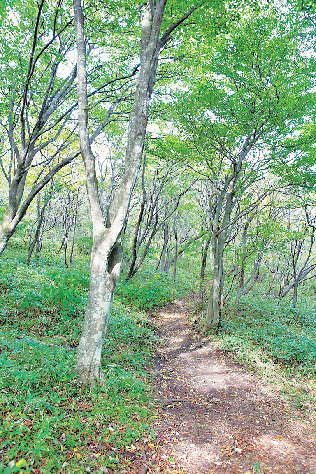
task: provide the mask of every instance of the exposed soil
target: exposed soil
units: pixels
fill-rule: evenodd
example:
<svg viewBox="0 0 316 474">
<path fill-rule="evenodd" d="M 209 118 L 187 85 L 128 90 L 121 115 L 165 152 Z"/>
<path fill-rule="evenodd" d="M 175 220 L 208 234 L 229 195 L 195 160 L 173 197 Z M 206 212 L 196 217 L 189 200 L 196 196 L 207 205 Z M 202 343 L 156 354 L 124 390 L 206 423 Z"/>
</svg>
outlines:
<svg viewBox="0 0 316 474">
<path fill-rule="evenodd" d="M 226 355 L 211 342 L 205 340 L 192 330 L 192 325 L 187 316 L 189 309 L 185 302 L 177 301 L 168 305 L 158 312 L 155 317 L 161 339 L 161 346 L 157 352 L 156 361 L 155 387 L 157 400 L 161 405 L 155 427 L 158 442 L 154 445 L 148 442 L 143 450 L 143 464 L 137 472 L 181 474 L 215 473 L 246 474 L 260 473 L 287 474 L 293 473 L 316 474 L 316 462 L 315 425 L 304 420 L 300 413 L 289 407 L 272 388 L 265 384 L 255 375 Z"/>
</svg>

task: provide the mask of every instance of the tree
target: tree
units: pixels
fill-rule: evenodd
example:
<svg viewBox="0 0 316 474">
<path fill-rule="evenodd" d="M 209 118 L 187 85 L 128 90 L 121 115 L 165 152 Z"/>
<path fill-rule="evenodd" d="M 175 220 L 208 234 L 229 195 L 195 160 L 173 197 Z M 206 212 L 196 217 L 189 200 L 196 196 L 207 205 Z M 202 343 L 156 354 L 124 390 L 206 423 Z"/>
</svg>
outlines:
<svg viewBox="0 0 316 474">
<path fill-rule="evenodd" d="M 4 19 L 0 33 L 2 45 L 0 54 L 1 70 L 3 78 L 0 89 L 0 119 L 2 150 L 0 158 L 0 166 L 7 183 L 8 193 L 8 203 L 0 227 L 0 254 L 5 248 L 7 243 L 38 193 L 62 168 L 72 162 L 79 154 L 76 114 L 78 104 L 75 93 L 77 73 L 77 67 L 71 62 L 74 49 L 73 28 L 73 19 L 67 1 L 58 0 L 51 2 L 40 0 L 40 2 L 23 2 L 12 6 L 11 16 Z M 121 57 L 119 74 L 113 65 L 114 61 L 101 67 L 98 59 L 94 57 L 94 48 L 101 47 L 91 40 L 89 52 L 92 59 L 88 74 L 90 104 L 93 111 L 93 126 L 89 141 L 93 142 L 105 127 L 114 119 L 113 114 L 115 109 L 130 96 L 131 82 L 137 70 L 137 66 L 130 67 L 130 61 Z"/>
<path fill-rule="evenodd" d="M 186 82 L 187 91 L 178 93 L 177 120 L 170 114 L 176 132 L 169 139 L 170 152 L 179 156 L 191 156 L 187 163 L 200 175 L 208 178 L 212 198 L 212 221 L 211 238 L 212 282 L 205 324 L 207 328 L 217 327 L 220 322 L 224 267 L 224 251 L 234 224 L 244 215 L 255 209 L 258 204 L 251 197 L 251 186 L 258 180 L 262 180 L 274 159 L 277 147 L 301 125 L 306 122 L 306 116 L 314 114 L 315 99 L 312 91 L 313 61 L 308 60 L 304 54 L 304 44 L 291 17 L 287 17 L 272 7 L 268 7 L 259 14 L 247 13 L 232 32 L 221 36 L 211 45 L 206 41 L 200 45 L 198 57 L 203 59 L 193 84 L 191 73 Z M 259 200 L 263 199 L 268 190 L 264 190 Z"/>
<path fill-rule="evenodd" d="M 284 283 L 281 287 L 279 294 L 281 298 L 285 297 L 293 288 L 293 293 L 292 306 L 296 309 L 298 293 L 298 286 L 305 281 L 316 268 L 315 259 L 313 255 L 315 240 L 316 223 L 313 215 L 313 210 L 311 205 L 306 203 L 300 210 L 300 208 L 292 210 L 292 218 L 293 222 L 291 236 L 292 238 L 290 243 L 288 265 L 288 273 Z"/>
<path fill-rule="evenodd" d="M 80 0 L 74 0 L 74 11 L 76 38 L 78 57 L 78 81 L 79 127 L 80 147 L 86 170 L 86 182 L 93 226 L 93 244 L 91 256 L 89 298 L 88 307 L 86 312 L 82 336 L 80 340 L 77 352 L 77 370 L 83 380 L 90 380 L 99 379 L 101 375 L 101 355 L 103 339 L 107 329 L 107 324 L 114 292 L 120 271 L 122 250 L 120 238 L 127 214 L 130 199 L 141 163 L 149 111 L 149 105 L 155 82 L 159 54 L 169 41 L 173 31 L 188 18 L 195 8 L 191 8 L 186 14 L 172 24 L 161 35 L 161 27 L 167 0 L 150 1 L 139 9 L 141 19 L 140 68 L 137 82 L 133 107 L 129 117 L 124 174 L 107 210 L 107 216 L 103 215 L 99 194 L 95 166 L 95 159 L 90 145 L 88 123 L 88 105 L 86 59 L 86 51 L 84 33 L 84 19 Z"/>
</svg>

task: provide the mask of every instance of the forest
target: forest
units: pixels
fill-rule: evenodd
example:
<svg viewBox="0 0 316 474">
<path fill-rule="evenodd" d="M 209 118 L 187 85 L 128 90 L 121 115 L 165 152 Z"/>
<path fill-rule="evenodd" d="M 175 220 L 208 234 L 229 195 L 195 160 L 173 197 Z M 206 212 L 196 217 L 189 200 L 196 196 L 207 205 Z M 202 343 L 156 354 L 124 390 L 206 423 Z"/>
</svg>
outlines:
<svg viewBox="0 0 316 474">
<path fill-rule="evenodd" d="M 315 0 L 150 0 L 146 1 L 116 0 L 1 0 L 0 5 L 0 323 L 0 473 L 54 473 L 197 474 L 201 473 L 254 474 L 316 474 L 316 48 L 315 44 L 316 6 Z"/>
</svg>

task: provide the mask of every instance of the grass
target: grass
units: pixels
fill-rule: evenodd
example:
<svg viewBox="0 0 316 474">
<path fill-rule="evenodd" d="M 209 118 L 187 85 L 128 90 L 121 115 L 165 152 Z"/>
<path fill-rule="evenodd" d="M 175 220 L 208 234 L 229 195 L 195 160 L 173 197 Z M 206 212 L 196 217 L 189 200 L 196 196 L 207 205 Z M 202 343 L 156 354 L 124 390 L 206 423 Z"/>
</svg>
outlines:
<svg viewBox="0 0 316 474">
<path fill-rule="evenodd" d="M 119 296 L 121 301 L 131 305 L 136 308 L 145 309 L 150 309 L 156 306 L 162 306 L 168 302 L 178 298 L 184 297 L 189 290 L 196 288 L 196 277 L 193 272 L 183 269 L 178 269 L 176 281 L 173 280 L 172 270 L 168 273 L 153 273 L 148 267 L 143 269 L 130 280 L 126 280 L 123 275 L 118 284 L 116 292 Z"/>
<path fill-rule="evenodd" d="M 177 283 L 168 275 L 153 274 L 150 270 L 143 269 L 129 282 L 121 278 L 113 306 L 108 335 L 105 342 L 102 355 L 102 364 L 105 375 L 104 383 L 91 388 L 78 383 L 73 369 L 74 365 L 75 348 L 79 340 L 88 293 L 89 275 L 89 256 L 86 252 L 76 257 L 70 270 L 65 268 L 62 256 L 48 249 L 42 251 L 38 260 L 27 267 L 26 255 L 21 252 L 21 244 L 16 237 L 0 259 L 0 413 L 1 417 L 0 434 L 0 473 L 49 473 L 104 472 L 106 468 L 122 467 L 124 451 L 129 449 L 134 441 L 146 435 L 150 438 L 150 427 L 154 409 L 149 381 L 156 340 L 152 326 L 142 311 L 167 302 L 186 293 L 192 285 L 187 271 L 179 269 Z"/>
<path fill-rule="evenodd" d="M 315 377 L 316 373 L 316 305 L 311 298 L 302 298 L 301 302 L 296 309 L 291 308 L 290 302 L 285 300 L 279 301 L 260 294 L 244 296 L 234 309 L 228 308 L 227 315 L 223 320 L 223 331 L 214 339 L 226 352 L 232 352 L 242 362 L 260 372 L 269 382 L 273 381 L 288 400 L 295 404 L 300 409 L 304 408 L 308 412 L 313 411 L 316 405 Z"/>
<path fill-rule="evenodd" d="M 0 435 L 0 472 L 7 474 L 13 472 L 38 473 L 62 472 L 66 473 L 87 472 L 87 468 L 94 472 L 103 472 L 106 467 L 114 468 L 121 462 L 124 451 L 133 441 L 149 432 L 150 421 L 153 414 L 153 405 L 148 380 L 155 340 L 152 328 L 143 313 L 133 311 L 118 301 L 114 302 L 108 337 L 103 350 L 102 361 L 105 377 L 105 383 L 92 388 L 81 385 L 76 379 L 73 369 L 75 348 L 80 334 L 87 294 L 88 280 L 88 257 L 79 259 L 71 269 L 65 269 L 55 256 L 47 253 L 34 265 L 27 267 L 18 250 L 13 248 L 5 253 L 1 260 L 0 287 L 1 328 L 0 333 L 0 412 L 1 416 Z"/>
<path fill-rule="evenodd" d="M 73 370 L 75 350 L 79 338 L 88 294 L 89 255 L 77 256 L 71 269 L 65 268 L 61 257 L 53 252 L 43 251 L 38 261 L 27 267 L 19 245 L 13 240 L 12 246 L 1 256 L 0 289 L 0 473 L 48 473 L 105 472 L 106 468 L 112 468 L 115 472 L 124 465 L 124 451 L 130 450 L 134 442 L 144 436 L 151 437 L 150 429 L 154 408 L 150 385 L 150 374 L 156 341 L 152 325 L 142 310 L 160 306 L 175 298 L 180 298 L 196 286 L 196 278 L 189 270 L 179 268 L 176 283 L 170 274 L 152 273 L 146 265 L 131 281 L 120 279 L 110 321 L 109 332 L 102 352 L 102 363 L 105 376 L 104 384 L 91 388 L 78 383 Z M 315 386 L 316 364 L 316 305 L 308 298 L 294 311 L 286 301 L 279 302 L 258 294 L 244 296 L 235 309 L 228 308 L 223 330 L 214 340 L 226 351 L 231 352 L 244 363 L 259 370 L 270 382 L 274 380 L 280 390 L 300 408 L 312 410 L 316 402 Z"/>
</svg>

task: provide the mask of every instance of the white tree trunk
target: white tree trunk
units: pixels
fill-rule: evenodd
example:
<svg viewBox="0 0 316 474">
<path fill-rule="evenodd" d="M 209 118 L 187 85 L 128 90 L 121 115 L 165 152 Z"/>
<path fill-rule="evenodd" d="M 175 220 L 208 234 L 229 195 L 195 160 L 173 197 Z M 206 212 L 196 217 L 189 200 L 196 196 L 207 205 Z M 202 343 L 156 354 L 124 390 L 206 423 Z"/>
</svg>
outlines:
<svg viewBox="0 0 316 474">
<path fill-rule="evenodd" d="M 211 250 L 211 258 L 213 271 L 211 288 L 210 290 L 207 308 L 207 311 L 205 323 L 205 327 L 207 330 L 215 328 L 218 326 L 220 319 L 220 310 L 221 288 L 220 281 L 221 283 L 222 259 L 222 255 L 219 254 L 218 250 L 218 242 L 214 241 Z"/>
<path fill-rule="evenodd" d="M 228 233 L 231 215 L 233 207 L 234 192 L 234 188 L 236 177 L 235 173 L 229 177 L 227 177 L 227 184 L 224 188 L 218 201 L 213 226 L 213 233 L 211 241 L 211 252 L 213 273 L 211 290 L 209 295 L 205 325 L 206 330 L 216 328 L 219 326 L 221 318 L 221 313 L 223 285 L 221 283 L 223 276 L 223 258 L 224 248 Z M 222 222 L 220 224 L 220 215 L 223 214 Z"/>
<path fill-rule="evenodd" d="M 0 256 L 5 249 L 9 240 L 15 231 L 16 228 L 21 219 L 19 217 L 13 210 L 9 207 L 6 211 L 3 217 L 2 221 L 0 225 Z"/>
<path fill-rule="evenodd" d="M 101 241 L 100 243 L 93 246 L 90 265 L 90 281 L 88 306 L 86 312 L 83 330 L 79 345 L 77 351 L 77 369 L 83 380 L 88 379 L 92 381 L 101 377 L 101 354 L 103 342 L 107 329 L 111 306 L 116 285 L 119 276 L 121 263 L 121 247 L 118 245 L 112 249 L 111 255 L 108 254 L 108 247 L 105 241 Z M 107 268 L 107 263 L 112 264 L 111 268 Z"/>
<path fill-rule="evenodd" d="M 154 5 L 152 1 L 143 5 L 144 13 L 142 19 L 142 36 L 140 44 L 140 71 L 135 93 L 134 105 L 129 118 L 128 139 L 126 151 L 124 176 L 118 189 L 109 207 L 106 223 L 102 214 L 102 208 L 99 196 L 95 168 L 95 159 L 90 146 L 88 128 L 88 110 L 86 56 L 81 0 L 73 0 L 77 49 L 78 53 L 78 111 L 80 147 L 86 170 L 86 182 L 93 226 L 93 245 L 90 269 L 90 278 L 89 301 L 84 323 L 84 327 L 77 353 L 77 370 L 82 380 L 87 381 L 92 381 L 96 378 L 100 378 L 102 342 L 106 331 L 112 299 L 120 270 L 121 252 L 120 237 L 126 218 L 131 195 L 141 163 L 149 110 L 149 104 L 155 81 L 159 53 L 163 46 L 168 42 L 171 32 L 193 12 L 193 8 L 177 22 L 170 26 L 164 35 L 160 39 L 160 29 L 164 11 L 167 0 L 158 0 Z"/>
</svg>

